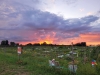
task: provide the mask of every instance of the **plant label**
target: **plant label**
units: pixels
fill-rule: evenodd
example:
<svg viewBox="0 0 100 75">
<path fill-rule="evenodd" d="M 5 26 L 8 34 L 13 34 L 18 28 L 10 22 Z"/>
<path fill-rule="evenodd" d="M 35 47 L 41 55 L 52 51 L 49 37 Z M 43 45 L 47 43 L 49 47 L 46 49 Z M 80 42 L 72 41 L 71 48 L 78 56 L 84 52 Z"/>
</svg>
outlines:
<svg viewBox="0 0 100 75">
<path fill-rule="evenodd" d="M 18 47 L 17 53 L 20 54 L 21 54 L 22 50 L 21 47 Z"/>
</svg>

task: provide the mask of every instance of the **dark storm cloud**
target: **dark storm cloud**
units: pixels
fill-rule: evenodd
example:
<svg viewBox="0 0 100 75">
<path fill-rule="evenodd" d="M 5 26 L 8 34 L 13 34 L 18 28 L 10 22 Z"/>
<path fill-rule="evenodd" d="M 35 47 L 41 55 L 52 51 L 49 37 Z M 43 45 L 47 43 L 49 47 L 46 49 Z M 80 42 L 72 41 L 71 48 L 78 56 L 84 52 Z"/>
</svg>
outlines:
<svg viewBox="0 0 100 75">
<path fill-rule="evenodd" d="M 49 12 L 44 12 L 38 11 L 40 12 L 32 11 L 28 11 L 31 12 L 31 15 L 29 15 L 25 14 L 24 16 L 25 18 L 24 19 L 26 18 L 25 22 L 27 22 L 23 24 L 28 27 L 38 29 L 36 30 L 40 29 L 39 30 L 43 29 L 48 30 L 52 30 L 57 29 L 58 26 L 63 24 L 60 24 L 63 22 L 63 18 L 59 17 L 54 14 L 50 14 Z M 25 16 L 25 15 L 26 15 L 27 16 Z"/>
<path fill-rule="evenodd" d="M 41 38 L 45 38 L 49 33 L 50 37 L 52 37 L 52 33 L 54 32 L 56 33 L 54 37 L 54 38 L 58 38 L 59 40 L 62 39 L 67 38 L 78 37 L 80 33 L 92 32 L 91 31 L 93 30 L 93 26 L 91 26 L 91 22 L 92 23 L 98 20 L 99 18 L 99 17 L 91 15 L 92 16 L 88 16 L 78 19 L 79 18 L 66 19 L 66 20 L 61 17 L 54 14 L 48 12 L 44 12 L 39 10 L 34 9 L 26 5 L 23 5 L 19 3 L 15 2 L 14 3 L 12 2 L 4 2 L 6 0 L 2 1 L 3 3 L 3 5 L 1 2 L 0 8 L 1 6 L 0 10 L 1 14 L 0 12 L 0 26 L 1 24 L 0 29 L 1 33 L 0 34 L 3 33 L 5 34 L 5 36 L 1 35 L 1 38 L 5 37 L 7 36 L 10 41 L 11 39 L 17 41 L 24 41 L 37 40 L 37 36 Z M 69 35 L 71 33 L 74 35 Z M 9 33 L 6 32 L 9 31 Z M 34 38 L 34 39 L 31 38 L 35 37 Z M 32 0 L 35 1 L 37 0 Z M 6 37 L 5 39 L 7 39 Z M 35 36 L 32 36 L 33 35 Z M 42 36 L 43 35 L 45 36 Z M 3 39 L 0 39 L 1 40 Z"/>
<path fill-rule="evenodd" d="M 25 22 L 24 22 L 23 26 L 27 26 L 27 28 L 40 30 L 44 29 L 45 30 L 52 30 L 56 31 L 54 30 L 60 31 L 64 31 L 65 32 L 70 31 L 71 32 L 72 31 L 74 32 L 77 31 L 75 32 L 80 31 L 84 31 L 90 29 L 91 29 L 90 23 L 91 24 L 93 22 L 94 22 L 99 19 L 98 17 L 94 16 L 89 16 L 78 19 L 77 18 L 75 19 L 69 19 L 65 20 L 61 17 L 58 16 L 54 14 L 50 14 L 49 12 L 43 12 L 35 10 L 31 11 L 26 11 L 23 16 L 25 18 L 23 18 Z"/>
</svg>

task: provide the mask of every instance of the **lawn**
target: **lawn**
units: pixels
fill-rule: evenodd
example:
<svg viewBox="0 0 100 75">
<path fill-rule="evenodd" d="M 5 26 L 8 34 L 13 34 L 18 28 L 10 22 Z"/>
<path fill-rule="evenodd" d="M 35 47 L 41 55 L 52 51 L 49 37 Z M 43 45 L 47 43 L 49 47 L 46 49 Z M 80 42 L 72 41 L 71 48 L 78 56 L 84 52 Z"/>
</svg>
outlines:
<svg viewBox="0 0 100 75">
<path fill-rule="evenodd" d="M 100 67 L 100 63 L 98 60 L 97 63 L 99 65 L 97 65 L 93 67 L 92 68 L 91 63 L 92 57 L 91 59 L 91 54 L 94 54 L 91 51 L 92 48 L 90 47 L 86 48 L 88 47 L 75 47 L 75 52 L 78 53 L 78 58 L 76 54 L 74 57 L 74 59 L 78 61 L 77 65 L 78 67 L 77 71 L 75 72 L 77 73 L 73 73 L 69 71 L 68 67 L 69 63 L 72 60 L 70 59 L 65 55 L 67 54 L 71 51 L 71 47 L 63 46 L 60 47 L 56 46 L 58 47 L 44 46 L 24 46 L 23 48 L 23 52 L 20 56 L 20 61 L 17 53 L 17 47 L 0 47 L 0 75 L 99 75 Z M 49 65 L 49 60 L 53 59 L 53 58 L 58 61 L 59 61 L 60 65 L 62 68 L 60 69 L 54 68 L 50 66 Z M 83 60 L 84 55 L 85 55 L 89 58 L 88 63 L 87 61 L 84 65 Z M 63 55 L 63 57 L 57 57 L 60 56 Z M 84 52 L 83 52 L 80 50 L 84 50 Z M 97 49 L 96 47 L 95 49 Z"/>
</svg>

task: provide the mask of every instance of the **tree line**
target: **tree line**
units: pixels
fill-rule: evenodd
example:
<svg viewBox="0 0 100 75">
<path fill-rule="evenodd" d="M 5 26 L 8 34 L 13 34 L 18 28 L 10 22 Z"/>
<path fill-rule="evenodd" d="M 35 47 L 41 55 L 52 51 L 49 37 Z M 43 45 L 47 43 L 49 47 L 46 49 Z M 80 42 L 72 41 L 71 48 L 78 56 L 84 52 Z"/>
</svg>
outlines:
<svg viewBox="0 0 100 75">
<path fill-rule="evenodd" d="M 0 44 L 1 46 L 19 46 L 19 43 L 15 43 L 15 42 L 10 42 L 8 40 L 3 40 L 3 41 L 1 41 L 1 44 Z M 41 45 L 40 43 L 34 43 L 33 45 L 32 43 L 28 43 L 28 44 L 26 44 L 26 46 L 57 46 L 56 44 L 47 44 L 46 42 L 43 42 Z M 76 43 L 76 44 L 74 44 L 74 46 L 86 46 L 86 42 Z M 59 46 L 59 45 L 58 46 Z"/>
</svg>

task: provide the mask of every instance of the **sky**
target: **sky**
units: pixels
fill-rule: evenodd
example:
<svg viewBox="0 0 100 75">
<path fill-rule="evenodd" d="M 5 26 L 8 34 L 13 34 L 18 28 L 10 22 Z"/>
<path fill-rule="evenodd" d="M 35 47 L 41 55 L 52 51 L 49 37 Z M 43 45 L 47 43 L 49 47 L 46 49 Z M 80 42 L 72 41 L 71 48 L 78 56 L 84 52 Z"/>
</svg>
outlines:
<svg viewBox="0 0 100 75">
<path fill-rule="evenodd" d="M 62 44 L 66 45 L 71 44 L 71 42 L 75 43 L 80 42 L 86 42 L 88 46 L 89 45 L 96 45 L 100 44 L 100 0 L 0 0 L 0 41 L 5 40 L 10 40 L 8 41 L 13 42 L 11 41 L 22 44 L 33 43 L 31 44 L 37 43 L 41 43 L 45 42 L 54 44 L 58 44 L 62 45 Z"/>
</svg>

